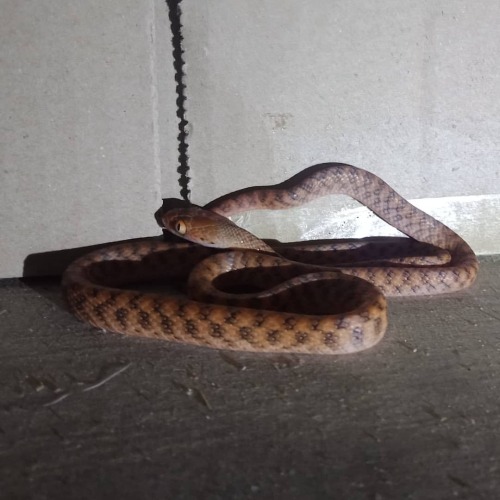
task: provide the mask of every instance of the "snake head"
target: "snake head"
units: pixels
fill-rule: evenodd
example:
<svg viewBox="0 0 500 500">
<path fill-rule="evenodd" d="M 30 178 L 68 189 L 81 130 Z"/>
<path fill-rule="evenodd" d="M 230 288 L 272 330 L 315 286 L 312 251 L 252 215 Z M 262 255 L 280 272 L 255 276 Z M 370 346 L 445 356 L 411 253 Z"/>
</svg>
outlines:
<svg viewBox="0 0 500 500">
<path fill-rule="evenodd" d="M 163 227 L 175 235 L 192 242 L 206 247 L 223 248 L 239 248 L 273 252 L 273 250 L 264 242 L 249 232 L 241 228 L 225 217 L 210 211 L 197 207 L 190 207 L 186 208 L 177 208 L 166 211 L 161 217 Z"/>
</svg>

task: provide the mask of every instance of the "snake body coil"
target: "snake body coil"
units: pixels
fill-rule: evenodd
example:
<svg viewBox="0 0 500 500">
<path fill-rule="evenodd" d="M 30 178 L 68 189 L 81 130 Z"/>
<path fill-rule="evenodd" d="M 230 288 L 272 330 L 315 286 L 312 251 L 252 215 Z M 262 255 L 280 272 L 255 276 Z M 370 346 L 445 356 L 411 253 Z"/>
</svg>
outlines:
<svg viewBox="0 0 500 500">
<path fill-rule="evenodd" d="M 355 352 L 371 347 L 383 337 L 387 324 L 385 295 L 429 295 L 456 291 L 470 285 L 476 277 L 479 263 L 472 250 L 463 239 L 445 225 L 413 206 L 374 174 L 350 165 L 330 163 L 311 167 L 279 185 L 244 189 L 213 201 L 204 208 L 174 209 L 163 213 L 163 225 L 173 233 L 199 244 L 146 240 L 114 245 L 91 253 L 70 264 L 63 277 L 63 288 L 71 311 L 79 318 L 105 330 L 225 349 L 252 351 L 336 354 Z M 229 221 L 226 216 L 254 209 L 282 209 L 300 205 L 319 197 L 335 193 L 347 194 L 359 201 L 410 238 L 393 240 L 389 248 L 393 255 L 381 257 L 366 255 L 371 247 L 369 242 L 330 242 L 318 244 L 285 245 L 276 249 Z M 134 282 L 184 279 L 188 276 L 189 296 L 133 291 L 119 288 Z M 429 255 L 401 255 L 401 251 L 427 251 L 429 245 L 436 250 Z M 326 269 L 324 255 L 342 259 Z M 307 263 L 297 263 L 298 257 L 306 259 Z M 226 252 L 210 247 L 229 248 Z"/>
</svg>

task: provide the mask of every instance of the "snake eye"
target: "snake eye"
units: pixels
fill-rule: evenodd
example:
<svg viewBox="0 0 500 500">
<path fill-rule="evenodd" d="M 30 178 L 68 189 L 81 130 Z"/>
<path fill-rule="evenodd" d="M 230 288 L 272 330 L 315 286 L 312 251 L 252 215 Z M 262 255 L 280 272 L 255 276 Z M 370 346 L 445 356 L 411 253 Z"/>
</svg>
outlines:
<svg viewBox="0 0 500 500">
<path fill-rule="evenodd" d="M 186 233 L 187 228 L 185 222 L 182 220 L 178 220 L 175 224 L 175 230 L 178 234 L 183 235 Z"/>
</svg>

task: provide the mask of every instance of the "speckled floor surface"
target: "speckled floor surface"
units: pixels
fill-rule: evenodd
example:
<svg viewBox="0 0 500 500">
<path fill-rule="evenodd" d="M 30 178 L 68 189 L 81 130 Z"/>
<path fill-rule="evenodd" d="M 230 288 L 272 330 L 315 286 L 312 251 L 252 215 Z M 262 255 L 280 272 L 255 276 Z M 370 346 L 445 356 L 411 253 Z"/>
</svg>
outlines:
<svg viewBox="0 0 500 500">
<path fill-rule="evenodd" d="M 159 498 L 202 499 L 397 499 L 498 498 L 500 481 L 500 257 L 483 258 L 480 275 L 474 287 L 458 294 L 433 298 L 394 300 L 390 301 L 390 327 L 383 342 L 371 350 L 356 355 L 336 357 L 258 355 L 229 353 L 103 333 L 76 321 L 65 309 L 56 280 L 0 280 L 0 499 L 155 499 Z"/>
</svg>

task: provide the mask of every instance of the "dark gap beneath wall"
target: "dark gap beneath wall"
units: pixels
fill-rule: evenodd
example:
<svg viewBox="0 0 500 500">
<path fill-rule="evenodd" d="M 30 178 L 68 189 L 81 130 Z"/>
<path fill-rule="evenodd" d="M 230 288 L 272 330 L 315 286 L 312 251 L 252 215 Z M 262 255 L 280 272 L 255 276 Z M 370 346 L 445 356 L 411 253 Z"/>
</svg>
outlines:
<svg viewBox="0 0 500 500">
<path fill-rule="evenodd" d="M 166 0 L 169 11 L 169 17 L 171 25 L 173 54 L 173 61 L 175 73 L 177 100 L 176 98 L 177 110 L 177 116 L 179 120 L 178 127 L 179 131 L 178 138 L 179 165 L 177 169 L 179 176 L 180 194 L 183 200 L 188 201 L 190 197 L 189 181 L 190 183 L 188 157 L 187 152 L 188 148 L 186 131 L 188 123 L 185 116 L 185 103 L 186 99 L 185 92 L 185 85 L 183 81 L 184 74 L 183 69 L 184 64 L 182 42 L 183 42 L 180 4 L 182 0 Z"/>
</svg>

